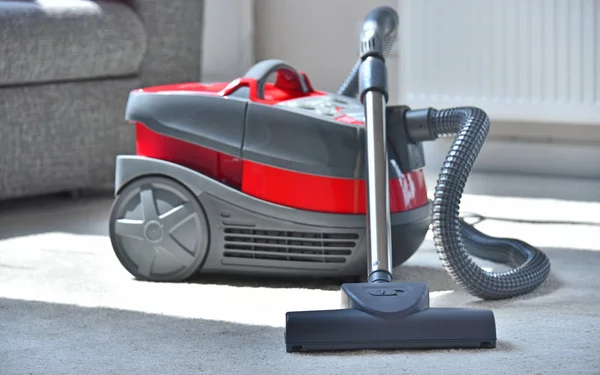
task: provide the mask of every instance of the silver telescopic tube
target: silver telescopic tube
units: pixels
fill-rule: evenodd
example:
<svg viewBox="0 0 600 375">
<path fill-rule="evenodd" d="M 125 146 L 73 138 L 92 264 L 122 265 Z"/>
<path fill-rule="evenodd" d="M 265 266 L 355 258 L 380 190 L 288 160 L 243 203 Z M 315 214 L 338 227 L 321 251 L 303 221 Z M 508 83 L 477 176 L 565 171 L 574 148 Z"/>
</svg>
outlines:
<svg viewBox="0 0 600 375">
<path fill-rule="evenodd" d="M 385 52 L 391 47 L 394 40 L 398 24 L 398 16 L 394 9 L 387 7 L 379 7 L 370 13 L 365 20 L 360 37 L 360 63 L 357 74 L 360 99 L 363 104 L 365 114 L 367 189 L 367 207 L 368 277 L 370 283 L 392 282 L 392 258 L 391 223 L 389 207 L 389 199 L 388 162 L 386 135 L 386 103 L 388 99 L 387 88 L 387 71 L 384 59 Z M 349 91 L 352 85 L 348 85 Z"/>
<path fill-rule="evenodd" d="M 364 96 L 366 139 L 367 178 L 367 231 L 369 276 L 378 271 L 391 272 L 392 259 L 389 202 L 388 159 L 386 143 L 386 132 L 385 99 L 382 93 L 376 90 L 368 90 Z"/>
</svg>

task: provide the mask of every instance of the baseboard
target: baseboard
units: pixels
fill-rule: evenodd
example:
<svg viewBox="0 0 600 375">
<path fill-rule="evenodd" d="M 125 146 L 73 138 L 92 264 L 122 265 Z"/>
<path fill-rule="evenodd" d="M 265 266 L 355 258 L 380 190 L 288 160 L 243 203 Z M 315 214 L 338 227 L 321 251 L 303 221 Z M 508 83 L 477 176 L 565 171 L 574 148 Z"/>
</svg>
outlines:
<svg viewBox="0 0 600 375">
<path fill-rule="evenodd" d="M 569 178 L 600 179 L 600 146 L 596 145 L 560 143 L 529 142 L 511 141 L 500 139 L 488 139 L 476 160 L 474 171 L 483 172 L 529 174 L 543 176 Z M 426 144 L 425 148 L 428 165 L 439 169 L 451 145 L 452 139 L 442 139 L 435 142 Z"/>
<path fill-rule="evenodd" d="M 512 173 L 476 172 L 470 174 L 463 194 L 476 195 L 482 195 L 504 197 L 513 197 L 543 199 L 551 199 L 586 202 L 600 202 L 600 179 L 586 179 L 566 178 L 547 176 L 514 174 Z M 427 184 L 430 194 L 433 194 L 437 180 L 439 171 L 428 169 L 426 174 Z"/>
<path fill-rule="evenodd" d="M 525 142 L 487 139 L 471 173 L 476 177 L 469 179 L 470 192 L 478 194 L 507 195 L 554 198 L 560 199 L 600 201 L 600 146 L 578 144 Z M 439 171 L 451 145 L 452 139 L 444 139 L 424 145 L 427 164 L 426 173 L 434 178 Z"/>
</svg>

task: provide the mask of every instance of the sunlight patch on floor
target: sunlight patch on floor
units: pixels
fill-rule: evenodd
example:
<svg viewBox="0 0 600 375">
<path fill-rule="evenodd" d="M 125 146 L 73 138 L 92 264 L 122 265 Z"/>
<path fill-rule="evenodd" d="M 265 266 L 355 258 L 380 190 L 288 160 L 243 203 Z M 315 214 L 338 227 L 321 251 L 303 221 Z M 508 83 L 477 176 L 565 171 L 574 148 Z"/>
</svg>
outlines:
<svg viewBox="0 0 600 375">
<path fill-rule="evenodd" d="M 54 293 L 50 295 L 29 290 L 15 290 L 11 292 L 2 291 L 0 297 L 35 302 L 43 302 L 89 308 L 109 308 L 175 317 L 218 321 L 250 325 L 277 327 L 285 327 L 285 313 L 289 311 L 298 311 L 340 308 L 340 291 L 322 291 L 294 289 L 259 288 L 201 285 L 190 286 L 182 284 L 174 287 L 160 287 L 145 288 L 145 286 L 130 288 L 124 285 L 124 291 L 109 297 L 100 298 L 86 297 L 81 295 L 65 293 Z M 453 293 L 453 291 L 430 292 L 430 298 L 434 300 L 439 297 Z"/>
<path fill-rule="evenodd" d="M 184 283 L 176 284 L 143 282 L 134 280 L 116 260 L 107 237 L 53 232 L 0 241 L 0 264 L 29 267 L 27 278 L 11 278 L 11 273 L 23 271 L 9 268 L 0 273 L 0 297 L 15 299 L 71 305 L 85 307 L 102 307 L 188 318 L 194 318 L 264 326 L 281 327 L 285 326 L 285 312 L 340 308 L 341 292 L 337 290 L 308 289 L 283 286 L 260 287 L 197 283 Z M 452 291 L 435 291 L 430 296 L 434 299 Z"/>
<path fill-rule="evenodd" d="M 196 318 L 280 327 L 285 324 L 285 312 L 289 311 L 313 309 L 329 309 L 339 307 L 340 297 L 339 291 L 275 287 L 270 288 L 190 283 L 175 284 L 142 282 L 134 280 L 117 261 L 111 249 L 109 239 L 103 236 L 76 235 L 65 233 L 47 233 L 0 241 L 0 263 L 8 267 L 0 275 L 0 297 L 52 303 L 68 304 L 85 307 L 104 307 L 167 315 L 186 318 Z M 29 267 L 29 278 L 11 278 L 11 265 Z"/>
</svg>

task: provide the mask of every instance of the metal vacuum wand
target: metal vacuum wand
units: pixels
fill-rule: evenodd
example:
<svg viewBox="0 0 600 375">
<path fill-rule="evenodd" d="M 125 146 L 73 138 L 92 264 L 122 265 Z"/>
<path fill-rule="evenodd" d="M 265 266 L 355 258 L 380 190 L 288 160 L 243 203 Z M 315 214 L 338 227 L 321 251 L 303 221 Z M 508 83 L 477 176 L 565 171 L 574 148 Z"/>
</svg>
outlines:
<svg viewBox="0 0 600 375">
<path fill-rule="evenodd" d="M 367 227 L 369 278 L 369 282 L 392 281 L 391 269 L 392 261 L 389 202 L 388 165 L 388 159 L 385 136 L 386 132 L 385 113 L 385 102 L 383 94 L 375 90 L 370 90 L 365 93 L 363 100 L 365 108 L 366 140 L 367 174 Z"/>
<path fill-rule="evenodd" d="M 386 133 L 386 104 L 388 99 L 387 86 L 387 71 L 384 59 L 385 41 L 390 39 L 389 35 L 395 35 L 398 23 L 398 16 L 393 9 L 386 7 L 379 7 L 367 16 L 361 35 L 360 48 L 361 61 L 358 75 L 360 99 L 364 106 L 366 131 L 367 209 L 367 223 L 368 263 L 369 283 L 392 282 L 392 249 L 389 201 L 389 178 Z"/>
</svg>

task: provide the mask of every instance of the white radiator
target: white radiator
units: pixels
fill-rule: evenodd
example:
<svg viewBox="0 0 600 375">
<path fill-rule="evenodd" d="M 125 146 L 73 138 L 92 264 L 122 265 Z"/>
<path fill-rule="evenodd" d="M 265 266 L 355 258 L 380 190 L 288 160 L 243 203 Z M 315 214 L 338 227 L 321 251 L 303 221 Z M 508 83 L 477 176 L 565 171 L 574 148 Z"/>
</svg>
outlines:
<svg viewBox="0 0 600 375">
<path fill-rule="evenodd" d="M 399 0 L 400 27 L 398 52 L 400 60 L 399 85 L 399 100 L 413 107 L 435 106 L 439 108 L 452 106 L 475 105 L 485 110 L 493 120 L 528 122 L 552 122 L 600 125 L 600 0 Z"/>
</svg>

